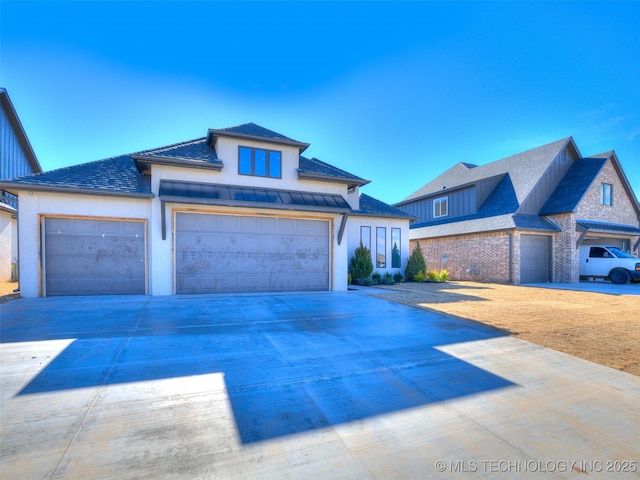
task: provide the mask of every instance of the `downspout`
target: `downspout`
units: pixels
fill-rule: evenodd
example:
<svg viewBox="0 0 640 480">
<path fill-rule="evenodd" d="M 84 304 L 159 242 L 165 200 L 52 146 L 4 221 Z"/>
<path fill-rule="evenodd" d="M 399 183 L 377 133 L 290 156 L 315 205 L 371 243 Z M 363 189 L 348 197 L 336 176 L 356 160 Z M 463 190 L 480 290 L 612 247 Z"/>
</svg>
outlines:
<svg viewBox="0 0 640 480">
<path fill-rule="evenodd" d="M 508 250 L 509 248 L 508 263 L 508 282 L 509 284 L 513 284 L 513 235 L 511 231 L 507 230 L 505 231 L 509 238 L 509 245 Z"/>
</svg>

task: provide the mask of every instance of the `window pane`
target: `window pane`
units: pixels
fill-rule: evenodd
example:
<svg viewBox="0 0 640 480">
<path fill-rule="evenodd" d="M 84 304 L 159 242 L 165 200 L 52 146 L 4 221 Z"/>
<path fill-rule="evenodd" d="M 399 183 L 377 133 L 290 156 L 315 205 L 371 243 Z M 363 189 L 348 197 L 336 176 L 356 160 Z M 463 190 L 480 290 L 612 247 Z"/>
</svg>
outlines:
<svg viewBox="0 0 640 480">
<path fill-rule="evenodd" d="M 254 175 L 259 176 L 266 176 L 267 161 L 266 157 L 267 151 L 260 149 L 254 149 Z"/>
<path fill-rule="evenodd" d="M 392 228 L 391 234 L 392 250 L 392 268 L 401 268 L 401 252 L 400 247 L 401 249 L 400 238 L 401 230 L 398 228 Z"/>
<path fill-rule="evenodd" d="M 602 205 L 608 205 L 608 206 L 612 205 L 611 193 L 612 187 L 610 184 L 603 183 L 602 185 L 601 183 L 601 190 L 600 194 L 601 198 L 600 201 Z"/>
<path fill-rule="evenodd" d="M 367 226 L 362 226 L 361 229 L 361 241 L 362 245 L 371 251 L 371 227 Z"/>
<path fill-rule="evenodd" d="M 433 214 L 434 218 L 440 217 L 448 215 L 448 197 L 444 197 L 433 200 Z"/>
<path fill-rule="evenodd" d="M 376 260 L 376 267 L 381 268 L 386 268 L 386 228 L 382 227 L 377 227 L 377 237 Z"/>
<path fill-rule="evenodd" d="M 280 152 L 271 151 L 269 154 L 269 177 L 281 178 L 281 156 Z"/>
<path fill-rule="evenodd" d="M 248 175 L 252 175 L 251 162 L 251 149 L 244 147 L 239 147 L 239 174 Z"/>
</svg>

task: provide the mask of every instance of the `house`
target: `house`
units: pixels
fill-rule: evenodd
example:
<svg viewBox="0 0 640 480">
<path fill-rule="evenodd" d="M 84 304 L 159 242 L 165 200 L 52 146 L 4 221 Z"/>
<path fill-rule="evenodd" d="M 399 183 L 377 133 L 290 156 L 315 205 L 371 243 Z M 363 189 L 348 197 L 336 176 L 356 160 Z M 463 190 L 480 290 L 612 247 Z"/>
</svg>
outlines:
<svg viewBox="0 0 640 480">
<path fill-rule="evenodd" d="M 419 241 L 429 269 L 448 269 L 451 279 L 510 283 L 563 282 L 579 282 L 579 245 L 605 242 L 637 255 L 640 241 L 640 207 L 614 151 L 583 158 L 573 139 L 566 138 L 543 146 L 480 166 L 467 163 L 458 163 L 394 206 L 418 218 L 410 227 L 410 240 L 412 245 Z"/>
<path fill-rule="evenodd" d="M 370 243 L 378 255 L 377 268 L 381 273 L 403 271 L 409 254 L 409 215 L 358 191 L 369 181 L 317 159 L 301 155 L 309 145 L 251 123 L 229 128 L 209 129 L 205 137 L 157 148 L 0 182 L 1 186 L 19 197 L 21 294 L 26 297 L 61 295 L 135 294 L 161 295 L 240 292 L 310 291 L 339 291 L 347 289 L 348 261 L 361 240 Z"/>
<path fill-rule="evenodd" d="M 42 170 L 6 89 L 0 87 L 0 180 L 32 174 L 43 171 Z M 0 281 L 17 281 L 18 271 L 17 265 L 18 259 L 18 235 L 17 218 L 18 198 L 7 191 L 0 189 Z"/>
</svg>

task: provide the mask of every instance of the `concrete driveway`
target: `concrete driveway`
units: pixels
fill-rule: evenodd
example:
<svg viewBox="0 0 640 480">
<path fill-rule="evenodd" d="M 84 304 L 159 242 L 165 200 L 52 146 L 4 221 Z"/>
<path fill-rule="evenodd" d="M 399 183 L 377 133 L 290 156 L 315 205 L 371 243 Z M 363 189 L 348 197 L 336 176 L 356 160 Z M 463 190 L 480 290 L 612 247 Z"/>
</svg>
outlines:
<svg viewBox="0 0 640 480">
<path fill-rule="evenodd" d="M 62 298 L 22 299 L 1 305 L 1 429 L 0 477 L 10 479 L 63 478 L 89 479 L 163 478 L 358 479 L 511 477 L 526 472 L 527 478 L 638 478 L 640 470 L 640 378 L 515 339 L 476 324 L 370 297 L 361 291 L 339 293 L 214 296 Z"/>
</svg>

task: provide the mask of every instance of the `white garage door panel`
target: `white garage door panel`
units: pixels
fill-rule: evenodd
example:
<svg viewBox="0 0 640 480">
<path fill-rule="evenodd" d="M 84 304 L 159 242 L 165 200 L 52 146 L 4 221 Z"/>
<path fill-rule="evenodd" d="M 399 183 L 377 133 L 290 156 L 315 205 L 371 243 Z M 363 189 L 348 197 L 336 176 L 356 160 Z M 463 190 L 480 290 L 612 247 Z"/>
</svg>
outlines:
<svg viewBox="0 0 640 480">
<path fill-rule="evenodd" d="M 145 238 L 145 226 L 143 222 L 131 222 L 85 219 L 67 219 L 45 218 L 45 283 L 47 296 L 68 295 L 141 294 L 146 293 Z"/>
<path fill-rule="evenodd" d="M 282 218 L 184 213 L 176 213 L 176 293 L 213 293 L 287 291 L 298 290 L 329 290 L 329 264 L 330 254 L 328 221 Z"/>
</svg>

